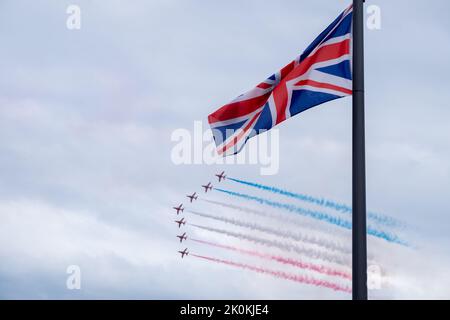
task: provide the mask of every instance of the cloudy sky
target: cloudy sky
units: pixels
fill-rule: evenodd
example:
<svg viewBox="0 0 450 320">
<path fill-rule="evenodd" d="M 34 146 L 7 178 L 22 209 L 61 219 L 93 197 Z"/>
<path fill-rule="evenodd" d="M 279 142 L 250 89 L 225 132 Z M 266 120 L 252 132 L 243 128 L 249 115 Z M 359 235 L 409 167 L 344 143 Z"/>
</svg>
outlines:
<svg viewBox="0 0 450 320">
<path fill-rule="evenodd" d="M 206 132 L 208 114 L 258 83 L 294 58 L 350 3 L 338 0 L 260 2 L 256 1 L 135 0 L 37 1 L 5 0 L 0 5 L 0 174 L 0 297 L 46 299 L 115 298 L 182 299 L 186 298 L 285 299 L 349 299 L 350 295 L 188 257 L 180 260 L 172 207 L 186 201 L 185 194 L 201 190 L 200 185 L 214 179 L 213 173 L 225 170 L 231 176 L 351 204 L 351 98 L 344 98 L 310 110 L 280 125 L 279 164 L 276 174 L 261 176 L 261 164 L 174 164 L 172 134 L 181 128 L 193 133 L 195 121 L 201 121 Z M 420 2 L 379 0 L 372 2 L 381 8 L 381 30 L 366 30 L 366 63 L 367 207 L 408 223 L 400 232 L 412 245 L 407 248 L 369 238 L 369 253 L 381 267 L 386 281 L 380 290 L 369 291 L 372 298 L 450 298 L 450 223 L 448 195 L 450 189 L 449 64 L 450 47 L 449 1 Z M 291 272 L 300 271 L 187 241 L 190 252 Z M 253 244 L 185 226 L 190 237 L 249 248 Z M 225 181 L 220 187 L 289 203 L 293 201 Z M 68 30 L 66 8 L 73 3 L 81 8 L 81 30 Z M 67 269 L 72 264 L 81 269 L 81 290 L 67 290 Z M 214 190 L 209 198 L 281 214 L 277 210 L 235 200 Z M 237 214 L 199 201 L 191 208 L 226 215 Z M 230 226 L 198 217 L 187 216 L 190 222 L 233 230 Z M 329 236 L 350 245 L 347 233 L 328 227 Z M 281 221 L 260 221 L 278 228 L 288 227 Z M 271 249 L 254 246 L 258 251 Z"/>
</svg>

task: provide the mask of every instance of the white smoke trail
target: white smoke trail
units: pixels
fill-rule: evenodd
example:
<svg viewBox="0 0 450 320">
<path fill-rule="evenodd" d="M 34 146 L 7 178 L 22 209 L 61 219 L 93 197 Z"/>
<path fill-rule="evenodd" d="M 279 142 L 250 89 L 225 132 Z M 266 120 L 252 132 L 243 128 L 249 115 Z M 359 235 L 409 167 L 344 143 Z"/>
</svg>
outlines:
<svg viewBox="0 0 450 320">
<path fill-rule="evenodd" d="M 307 248 L 303 246 L 291 244 L 275 240 L 271 240 L 253 236 L 246 234 L 215 228 L 193 224 L 188 224 L 194 227 L 204 230 L 225 235 L 239 239 L 248 241 L 269 247 L 277 248 L 286 252 L 294 252 L 300 255 L 305 256 L 311 258 L 329 262 L 341 265 L 349 268 L 351 265 L 351 259 L 350 257 L 323 251 L 316 249 Z"/>
<path fill-rule="evenodd" d="M 199 216 L 220 221 L 238 226 L 271 234 L 280 237 L 290 239 L 307 243 L 323 247 L 327 249 L 340 252 L 344 254 L 351 254 L 351 248 L 348 247 L 336 242 L 327 240 L 322 238 L 318 238 L 313 236 L 308 236 L 304 234 L 299 233 L 295 233 L 288 231 L 284 231 L 264 226 L 258 224 L 241 221 L 236 219 L 213 215 L 208 214 L 190 210 L 186 210 L 186 212 Z"/>
<path fill-rule="evenodd" d="M 258 216 L 275 219 L 276 220 L 282 220 L 283 222 L 303 228 L 311 229 L 323 233 L 332 234 L 337 237 L 346 238 L 343 240 L 348 240 L 346 235 L 350 236 L 350 233 L 346 230 L 340 230 L 339 228 L 322 224 L 319 224 L 305 220 L 300 217 L 290 216 L 281 213 L 265 211 L 258 210 L 244 206 L 231 204 L 218 201 L 211 200 L 205 199 L 200 199 L 203 201 L 212 204 L 251 214 Z"/>
</svg>

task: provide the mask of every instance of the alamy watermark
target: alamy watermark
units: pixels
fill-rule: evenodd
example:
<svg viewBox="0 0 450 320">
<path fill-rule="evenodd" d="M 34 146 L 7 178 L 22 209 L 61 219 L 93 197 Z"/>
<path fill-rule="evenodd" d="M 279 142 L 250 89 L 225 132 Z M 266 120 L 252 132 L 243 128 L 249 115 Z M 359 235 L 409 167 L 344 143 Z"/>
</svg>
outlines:
<svg viewBox="0 0 450 320">
<path fill-rule="evenodd" d="M 81 268 L 77 265 L 71 265 L 67 267 L 66 272 L 66 273 L 70 275 L 67 277 L 66 284 L 66 288 L 69 290 L 80 290 L 81 288 Z"/>
<path fill-rule="evenodd" d="M 382 270 L 380 266 L 378 265 L 369 265 L 367 268 L 367 288 L 370 290 L 380 290 L 382 289 L 383 281 Z"/>
<path fill-rule="evenodd" d="M 375 5 L 369 5 L 366 10 L 367 14 L 367 16 L 366 25 L 369 30 L 380 30 L 381 28 L 381 9 L 379 6 Z"/>
<path fill-rule="evenodd" d="M 224 137 L 220 137 L 222 133 L 218 132 L 213 133 L 211 129 L 204 130 L 202 121 L 194 121 L 193 130 L 181 128 L 174 130 L 171 135 L 171 140 L 174 144 L 171 151 L 171 161 L 176 165 L 199 165 L 203 164 L 210 165 L 234 164 L 239 165 L 243 165 L 247 164 L 260 166 L 260 171 L 261 175 L 274 175 L 278 173 L 280 165 L 279 158 L 279 132 L 277 128 L 272 129 L 257 136 L 249 140 L 247 144 L 235 155 L 224 156 L 218 155 L 216 148 L 216 142 L 226 141 L 237 132 L 232 130 L 227 130 Z"/>
<path fill-rule="evenodd" d="M 72 30 L 77 30 L 81 29 L 81 8 L 77 5 L 69 5 L 66 10 L 66 13 L 69 15 L 66 20 L 66 25 L 67 29 Z"/>
</svg>

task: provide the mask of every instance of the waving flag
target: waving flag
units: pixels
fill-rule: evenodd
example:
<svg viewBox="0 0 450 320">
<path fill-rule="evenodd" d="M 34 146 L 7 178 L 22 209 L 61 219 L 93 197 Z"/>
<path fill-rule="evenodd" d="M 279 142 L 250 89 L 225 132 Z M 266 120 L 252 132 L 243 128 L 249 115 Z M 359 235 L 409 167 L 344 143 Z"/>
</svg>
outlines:
<svg viewBox="0 0 450 320">
<path fill-rule="evenodd" d="M 325 102 L 347 96 L 352 94 L 351 52 L 352 22 L 352 6 L 350 6 L 317 37 L 303 53 L 293 61 L 248 92 L 241 95 L 231 102 L 209 115 L 208 120 L 212 130 L 219 155 L 228 155 L 238 153 L 249 138 L 266 131 L 292 116 Z"/>
</svg>

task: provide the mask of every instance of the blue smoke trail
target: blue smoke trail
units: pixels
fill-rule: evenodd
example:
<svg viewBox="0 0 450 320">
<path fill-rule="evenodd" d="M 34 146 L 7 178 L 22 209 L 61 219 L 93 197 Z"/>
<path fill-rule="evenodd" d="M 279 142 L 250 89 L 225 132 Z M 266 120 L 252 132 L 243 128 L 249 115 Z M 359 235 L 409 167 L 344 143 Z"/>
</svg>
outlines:
<svg viewBox="0 0 450 320">
<path fill-rule="evenodd" d="M 344 204 L 337 203 L 331 200 L 321 198 L 317 198 L 309 195 L 301 194 L 288 191 L 274 187 L 269 186 L 233 178 L 227 177 L 227 179 L 238 183 L 257 188 L 263 190 L 293 198 L 306 202 L 312 203 L 320 206 L 325 207 L 331 208 L 339 212 L 346 213 L 352 213 L 352 208 Z M 368 211 L 368 218 L 376 222 L 387 226 L 396 227 L 403 227 L 404 223 L 395 219 L 391 217 Z"/>
<path fill-rule="evenodd" d="M 302 208 L 294 205 L 273 201 L 266 199 L 258 197 L 217 188 L 214 188 L 214 190 L 238 197 L 248 200 L 257 202 L 261 204 L 268 205 L 272 207 L 282 209 L 329 223 L 334 225 L 340 227 L 350 230 L 352 229 L 352 224 L 350 221 L 321 212 Z M 371 228 L 373 227 L 367 226 L 367 234 L 376 237 L 380 238 L 392 243 L 395 243 L 406 246 L 410 246 L 406 242 L 400 239 L 395 235 L 378 230 Z"/>
</svg>

